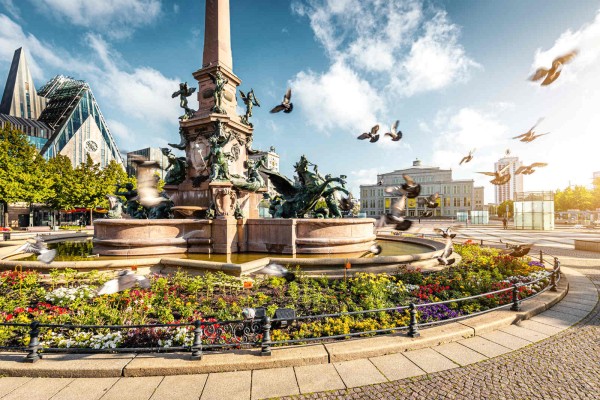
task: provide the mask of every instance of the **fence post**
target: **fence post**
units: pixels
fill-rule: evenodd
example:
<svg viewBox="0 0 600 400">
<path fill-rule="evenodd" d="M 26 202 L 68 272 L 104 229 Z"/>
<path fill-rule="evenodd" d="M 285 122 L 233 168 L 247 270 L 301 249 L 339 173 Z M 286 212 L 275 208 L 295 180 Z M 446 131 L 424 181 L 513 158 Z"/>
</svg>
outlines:
<svg viewBox="0 0 600 400">
<path fill-rule="evenodd" d="M 194 360 L 202 360 L 202 336 L 201 321 L 197 319 L 194 323 L 194 335 L 192 347 L 192 353 L 191 358 Z"/>
<path fill-rule="evenodd" d="M 554 266 L 551 277 L 551 286 L 550 291 L 555 292 L 557 291 L 556 283 L 558 279 L 558 275 L 560 274 L 560 262 L 559 262 L 557 257 L 554 257 Z"/>
<path fill-rule="evenodd" d="M 510 309 L 513 311 L 519 311 L 521 310 L 520 303 L 518 296 L 518 289 L 520 285 L 518 284 L 513 284 L 512 291 L 512 305 Z"/>
<path fill-rule="evenodd" d="M 261 351 L 260 356 L 271 356 L 271 349 L 270 345 L 271 339 L 270 335 L 271 323 L 270 318 L 266 315 L 263 319 L 263 335 L 261 345 Z"/>
<path fill-rule="evenodd" d="M 39 353 L 39 322 L 34 320 L 30 325 L 30 339 L 28 347 L 28 353 L 24 361 L 27 362 L 33 363 L 37 361 L 43 357 Z"/>
<path fill-rule="evenodd" d="M 539 251 L 540 257 L 539 255 L 540 263 L 542 264 L 544 263 L 543 256 L 543 251 L 541 250 Z"/>
<path fill-rule="evenodd" d="M 480 239 L 480 247 L 483 247 L 484 243 L 484 240 L 482 239 Z"/>
<path fill-rule="evenodd" d="M 417 313 L 416 306 L 414 303 L 410 303 L 410 321 L 409 325 L 408 336 L 413 337 L 419 337 L 420 335 L 417 324 Z"/>
</svg>

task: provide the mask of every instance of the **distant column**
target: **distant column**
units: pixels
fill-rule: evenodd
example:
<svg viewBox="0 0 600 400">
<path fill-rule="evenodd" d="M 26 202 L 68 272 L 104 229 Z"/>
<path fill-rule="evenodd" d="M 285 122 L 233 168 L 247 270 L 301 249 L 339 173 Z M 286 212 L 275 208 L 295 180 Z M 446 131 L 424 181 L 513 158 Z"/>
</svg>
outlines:
<svg viewBox="0 0 600 400">
<path fill-rule="evenodd" d="M 205 29 L 203 59 L 202 67 L 207 67 L 211 65 L 221 65 L 233 71 L 230 34 L 230 21 L 229 0 L 206 0 L 205 21 Z"/>
</svg>

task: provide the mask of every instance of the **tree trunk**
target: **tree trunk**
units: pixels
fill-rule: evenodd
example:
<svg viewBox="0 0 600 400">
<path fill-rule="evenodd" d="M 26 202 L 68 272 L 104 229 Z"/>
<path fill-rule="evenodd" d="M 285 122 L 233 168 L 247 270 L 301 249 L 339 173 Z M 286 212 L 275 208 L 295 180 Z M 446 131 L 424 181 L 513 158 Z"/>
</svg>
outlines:
<svg viewBox="0 0 600 400">
<path fill-rule="evenodd" d="M 90 209 L 90 225 L 94 226 L 93 225 L 93 207 L 94 209 L 93 205 Z"/>
<path fill-rule="evenodd" d="M 9 214 L 8 211 L 8 203 L 5 201 L 0 201 L 0 202 L 2 205 L 3 214 L 2 225 L 3 227 L 7 227 L 8 225 Z"/>
</svg>

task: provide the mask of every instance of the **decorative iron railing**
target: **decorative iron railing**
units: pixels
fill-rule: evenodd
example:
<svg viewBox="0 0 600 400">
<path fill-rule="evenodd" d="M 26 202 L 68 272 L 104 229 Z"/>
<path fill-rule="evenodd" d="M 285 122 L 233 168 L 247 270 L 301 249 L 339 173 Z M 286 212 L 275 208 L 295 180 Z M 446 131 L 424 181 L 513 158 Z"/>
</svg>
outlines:
<svg viewBox="0 0 600 400">
<path fill-rule="evenodd" d="M 407 305 L 389 308 L 344 312 L 329 314 L 275 318 L 267 316 L 246 320 L 224 321 L 199 320 L 189 323 L 130 325 L 81 325 L 40 323 L 34 320 L 30 324 L 3 322 L 0 326 L 28 331 L 29 342 L 27 346 L 2 346 L 0 350 L 28 352 L 24 361 L 31 362 L 38 361 L 44 353 L 127 353 L 190 352 L 192 359 L 201 359 L 204 351 L 254 347 L 261 347 L 260 355 L 270 356 L 272 346 L 334 340 L 406 330 L 409 337 L 420 337 L 420 329 L 440 324 L 456 321 L 508 307 L 513 311 L 520 311 L 522 301 L 529 300 L 547 291 L 557 291 L 557 284 L 560 280 L 560 261 L 555 257 L 540 250 L 538 256 L 531 256 L 552 269 L 531 282 L 514 284 L 506 288 L 471 296 L 429 303 L 411 303 Z M 157 342 L 156 346 L 129 347 L 43 347 L 40 341 L 40 331 L 44 329 L 58 331 L 82 332 L 148 330 L 169 330 L 183 327 L 189 335 L 181 346 L 160 346 Z M 287 340 L 271 341 L 271 332 L 274 327 L 288 326 L 314 321 L 356 315 L 373 315 L 379 313 L 409 313 L 409 325 L 395 326 L 390 328 L 343 333 L 334 335 Z M 495 296 L 510 292 L 510 302 L 480 311 L 445 319 L 419 323 L 417 314 L 426 308 L 453 303 L 459 303 L 486 297 Z M 522 299 L 519 295 L 521 288 L 535 285 L 545 280 L 550 280 L 546 287 Z M 484 241 L 480 240 L 480 245 L 484 246 Z M 505 245 L 495 241 L 495 245 Z M 427 235 L 416 235 L 423 238 Z"/>
</svg>

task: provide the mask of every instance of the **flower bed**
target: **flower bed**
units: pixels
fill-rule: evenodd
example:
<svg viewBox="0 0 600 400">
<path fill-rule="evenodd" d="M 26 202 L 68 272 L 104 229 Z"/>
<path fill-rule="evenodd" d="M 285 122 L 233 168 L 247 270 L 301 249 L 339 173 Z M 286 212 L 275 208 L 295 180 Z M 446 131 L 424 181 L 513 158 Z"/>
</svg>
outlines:
<svg viewBox="0 0 600 400">
<path fill-rule="evenodd" d="M 72 327 L 42 329 L 40 338 L 44 347 L 89 347 L 99 349 L 123 347 L 158 347 L 191 346 L 193 321 L 202 320 L 203 344 L 234 344 L 261 340 L 260 324 L 240 321 L 243 307 L 265 307 L 268 316 L 272 316 L 277 308 L 293 308 L 298 316 L 313 316 L 324 314 L 353 313 L 334 317 L 314 317 L 298 320 L 285 329 L 272 329 L 271 341 L 297 340 L 349 334 L 385 330 L 408 325 L 409 317 L 407 310 L 398 308 L 412 303 L 423 304 L 466 297 L 510 287 L 515 283 L 528 283 L 545 275 L 544 267 L 526 258 L 515 258 L 500 254 L 497 250 L 471 245 L 455 245 L 455 249 L 462 257 L 461 264 L 436 273 L 428 274 L 400 269 L 397 274 L 359 274 L 352 278 L 333 280 L 305 277 L 300 271 L 295 282 L 287 282 L 280 277 L 253 281 L 248 278 L 241 279 L 217 273 L 193 277 L 181 272 L 168 276 L 152 274 L 150 290 L 134 289 L 112 295 L 96 296 L 95 289 L 108 279 L 96 272 L 75 276 L 75 271 L 56 272 L 43 276 L 35 272 L 4 272 L 0 274 L 0 322 L 30 323 L 34 319 L 41 323 L 84 325 L 115 325 L 174 324 L 155 328 L 137 327 L 114 332 L 107 329 L 87 330 Z M 419 323 L 428 323 L 457 317 L 511 303 L 511 290 L 471 300 L 419 308 Z M 0 326 L 0 346 L 22 346 L 28 343 L 28 328 Z M 549 283 L 547 278 L 534 285 L 519 287 L 520 298 L 525 298 L 543 289 Z M 361 311 L 391 309 L 386 311 L 364 312 Z M 217 321 L 236 321 L 234 324 Z"/>
</svg>

